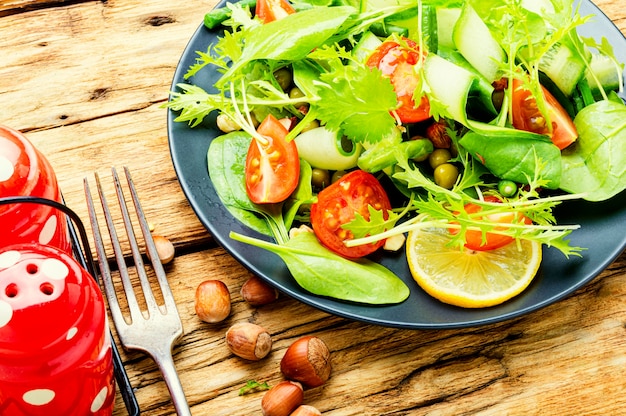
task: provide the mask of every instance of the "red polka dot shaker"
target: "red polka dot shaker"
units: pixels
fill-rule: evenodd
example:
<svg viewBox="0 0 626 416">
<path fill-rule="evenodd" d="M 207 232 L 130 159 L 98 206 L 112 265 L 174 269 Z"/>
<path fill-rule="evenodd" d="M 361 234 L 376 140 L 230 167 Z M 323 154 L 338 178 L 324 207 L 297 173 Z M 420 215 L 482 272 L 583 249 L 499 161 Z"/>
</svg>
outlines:
<svg viewBox="0 0 626 416">
<path fill-rule="evenodd" d="M 21 416 L 91 415 L 111 416 L 115 399 L 115 386 L 111 342 L 103 298 L 95 280 L 71 256 L 57 248 L 33 243 L 25 243 L 0 248 L 0 415 Z"/>
<path fill-rule="evenodd" d="M 56 177 L 50 164 L 47 160 L 32 144 L 24 135 L 17 131 L 4 126 L 0 126 L 0 197 L 27 196 L 44 198 L 61 202 L 61 196 Z M 66 219 L 62 212 L 51 206 L 29 203 L 0 205 L 0 248 L 14 243 L 31 242 L 53 246 L 70 253 L 71 243 L 68 232 Z"/>
</svg>

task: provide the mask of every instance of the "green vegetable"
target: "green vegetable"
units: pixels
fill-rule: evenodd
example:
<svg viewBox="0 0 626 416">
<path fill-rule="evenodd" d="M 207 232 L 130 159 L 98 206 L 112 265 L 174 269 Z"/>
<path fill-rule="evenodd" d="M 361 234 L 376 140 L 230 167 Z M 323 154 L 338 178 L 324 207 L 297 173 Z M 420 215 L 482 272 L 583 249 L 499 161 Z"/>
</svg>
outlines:
<svg viewBox="0 0 626 416">
<path fill-rule="evenodd" d="M 213 29 L 219 26 L 225 21 L 231 17 L 231 8 L 227 7 L 216 8 L 209 12 L 205 14 L 204 19 L 204 25 L 209 29 Z M 242 7 L 254 7 L 257 0 L 239 0 L 238 5 Z"/>
<path fill-rule="evenodd" d="M 315 8 L 292 14 L 284 18 L 267 24 L 254 26 L 244 32 L 243 47 L 241 54 L 215 85 L 219 87 L 224 85 L 239 71 L 248 63 L 255 60 L 296 61 L 305 58 L 311 51 L 320 46 L 333 35 L 336 31 L 355 10 L 350 7 L 334 7 L 331 14 L 324 8 Z"/>
<path fill-rule="evenodd" d="M 245 184 L 245 161 L 251 138 L 247 133 L 237 131 L 217 137 L 212 141 L 207 154 L 207 160 L 209 175 L 220 200 L 233 216 L 249 227 L 263 234 L 275 237 L 280 242 L 288 240 L 288 232 L 282 215 L 282 204 L 275 204 L 259 205 L 252 203 L 247 195 Z"/>
<path fill-rule="evenodd" d="M 544 186 L 551 189 L 559 188 L 561 177 L 561 154 L 559 150 L 547 136 L 518 131 L 511 129 L 502 130 L 505 134 L 482 134 L 471 132 L 464 135 L 459 142 L 465 149 L 482 163 L 497 177 L 514 181 L 520 183 L 528 183 L 535 173 L 539 171 L 539 176 L 546 181 Z"/>
<path fill-rule="evenodd" d="M 626 106 L 609 100 L 600 101 L 585 108 L 579 112 L 574 121 L 580 137 L 574 144 L 563 151 L 561 188 L 568 192 L 586 194 L 585 199 L 593 201 L 600 201 L 608 199 L 626 189 Z"/>
<path fill-rule="evenodd" d="M 408 287 L 393 273 L 380 264 L 366 259 L 350 260 L 344 258 L 329 251 L 320 244 L 314 234 L 309 232 L 302 232 L 291 238 L 286 244 L 278 245 L 232 232 L 230 236 L 235 240 L 266 249 L 273 252 L 282 258 L 296 281 L 302 288 L 316 295 L 326 296 L 349 301 L 372 304 L 393 304 L 402 302 L 407 299 L 410 293 Z"/>
<path fill-rule="evenodd" d="M 241 396 L 249 393 L 253 391 L 259 391 L 268 390 L 272 387 L 266 382 L 261 383 L 257 381 L 253 380 L 249 380 L 245 383 L 247 384 L 239 390 L 239 395 Z"/>
<path fill-rule="evenodd" d="M 359 168 L 365 171 L 373 173 L 383 170 L 397 163 L 397 158 L 401 157 L 405 159 L 418 159 L 427 155 L 433 151 L 433 143 L 429 140 L 409 140 L 394 144 L 391 144 L 385 141 L 381 141 L 361 154 L 358 160 L 358 164 Z"/>
</svg>

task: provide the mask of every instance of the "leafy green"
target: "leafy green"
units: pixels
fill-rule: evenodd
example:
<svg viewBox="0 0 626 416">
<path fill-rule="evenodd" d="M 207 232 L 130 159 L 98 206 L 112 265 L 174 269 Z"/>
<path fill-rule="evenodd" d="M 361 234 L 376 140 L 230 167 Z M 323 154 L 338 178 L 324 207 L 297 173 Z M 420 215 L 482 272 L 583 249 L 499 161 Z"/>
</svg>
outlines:
<svg viewBox="0 0 626 416">
<path fill-rule="evenodd" d="M 540 177 L 545 180 L 545 187 L 555 189 L 559 188 L 561 177 L 561 155 L 560 151 L 547 136 L 529 133 L 523 134 L 512 129 L 510 135 L 490 136 L 473 132 L 469 132 L 458 141 L 466 150 L 479 160 L 496 176 L 502 179 L 506 179 L 525 184 L 531 179 L 539 167 Z"/>
<path fill-rule="evenodd" d="M 410 294 L 409 289 L 404 282 L 393 273 L 378 263 L 365 259 L 349 260 L 331 252 L 320 244 L 314 234 L 310 232 L 301 232 L 282 245 L 274 244 L 247 236 L 231 232 L 230 237 L 236 240 L 266 249 L 273 252 L 282 258 L 296 281 L 302 288 L 316 295 L 326 296 L 349 301 L 372 304 L 391 304 L 403 302 Z"/>
<path fill-rule="evenodd" d="M 561 188 L 568 192 L 585 194 L 585 199 L 596 201 L 606 200 L 626 189 L 626 105 L 608 100 L 604 100 L 591 105 L 580 111 L 574 120 L 579 136 L 578 140 L 571 146 L 564 150 L 562 159 L 563 169 L 561 181 Z"/>
<path fill-rule="evenodd" d="M 212 141 L 207 154 L 208 171 L 215 190 L 224 205 L 234 217 L 249 227 L 263 234 L 274 237 L 280 242 L 288 240 L 288 232 L 282 214 L 282 204 L 274 204 L 258 205 L 249 200 L 245 186 L 245 164 L 246 156 L 251 139 L 250 135 L 244 132 L 233 132 L 217 137 Z"/>
<path fill-rule="evenodd" d="M 240 56 L 216 83 L 218 87 L 224 85 L 232 79 L 235 74 L 251 61 L 258 60 L 296 61 L 305 58 L 311 51 L 320 46 L 335 33 L 337 29 L 355 10 L 351 7 L 333 7 L 331 14 L 326 8 L 314 8 L 295 13 L 284 18 L 267 24 L 249 27 L 244 33 L 244 39 L 240 42 L 244 45 Z"/>
<path fill-rule="evenodd" d="M 241 396 L 249 393 L 253 391 L 259 391 L 268 390 L 271 388 L 267 381 L 262 383 L 255 380 L 249 380 L 245 383 L 247 384 L 239 390 L 239 395 Z"/>
<path fill-rule="evenodd" d="M 371 69 L 361 65 L 343 65 L 340 60 L 336 59 L 329 62 L 332 66 L 330 71 L 320 75 L 320 80 L 316 85 L 320 100 L 316 102 L 313 110 L 321 120 L 326 122 L 326 126 L 331 130 L 342 130 L 345 135 L 357 142 L 374 142 L 393 134 L 396 127 L 396 122 L 389 112 L 397 106 L 397 99 L 390 81 L 382 76 L 378 69 Z"/>
</svg>

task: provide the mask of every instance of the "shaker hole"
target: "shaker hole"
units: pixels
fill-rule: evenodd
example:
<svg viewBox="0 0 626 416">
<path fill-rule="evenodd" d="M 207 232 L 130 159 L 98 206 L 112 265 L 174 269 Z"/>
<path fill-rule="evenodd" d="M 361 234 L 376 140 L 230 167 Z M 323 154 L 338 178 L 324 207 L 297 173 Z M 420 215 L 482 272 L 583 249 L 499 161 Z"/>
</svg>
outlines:
<svg viewBox="0 0 626 416">
<path fill-rule="evenodd" d="M 32 274 L 36 274 L 38 271 L 38 266 L 35 264 L 28 264 L 26 268 L 27 273 Z"/>
<path fill-rule="evenodd" d="M 43 294 L 48 295 L 52 295 L 54 291 L 54 286 L 50 283 L 44 283 L 40 285 L 40 290 Z"/>
<path fill-rule="evenodd" d="M 14 283 L 10 283 L 5 289 L 5 293 L 7 297 L 12 298 L 16 297 L 18 294 L 18 288 L 16 284 Z"/>
</svg>

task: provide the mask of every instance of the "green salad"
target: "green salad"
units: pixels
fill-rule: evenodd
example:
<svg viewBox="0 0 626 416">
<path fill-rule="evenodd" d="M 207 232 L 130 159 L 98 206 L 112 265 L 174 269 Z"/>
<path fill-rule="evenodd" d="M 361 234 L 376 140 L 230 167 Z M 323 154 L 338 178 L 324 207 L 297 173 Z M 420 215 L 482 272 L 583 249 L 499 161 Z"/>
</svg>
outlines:
<svg viewBox="0 0 626 416">
<path fill-rule="evenodd" d="M 404 301 L 410 289 L 394 274 L 367 257 L 378 250 L 402 248 L 406 233 L 429 226 L 449 230 L 449 247 L 483 253 L 526 240 L 559 250 L 566 256 L 581 256 L 585 248 L 572 246 L 567 237 L 579 225 L 558 224 L 552 209 L 566 200 L 605 201 L 626 188 L 626 107 L 620 95 L 623 91 L 623 68 L 607 39 L 582 38 L 576 30 L 593 16 L 581 16 L 570 0 L 385 1 L 381 0 L 242 0 L 205 14 L 206 30 L 220 31 L 216 42 L 200 52 L 166 106 L 177 113 L 176 121 L 198 128 L 209 114 L 217 113 L 217 126 L 225 133 L 213 140 L 208 152 L 208 171 L 219 198 L 234 216 L 249 227 L 274 239 L 274 243 L 234 233 L 230 237 L 278 253 L 301 286 L 312 293 L 356 302 L 386 304 Z M 215 85 L 196 85 L 193 78 L 199 71 L 217 71 L 221 74 Z M 295 231 L 302 224 L 314 232 Z"/>
</svg>

